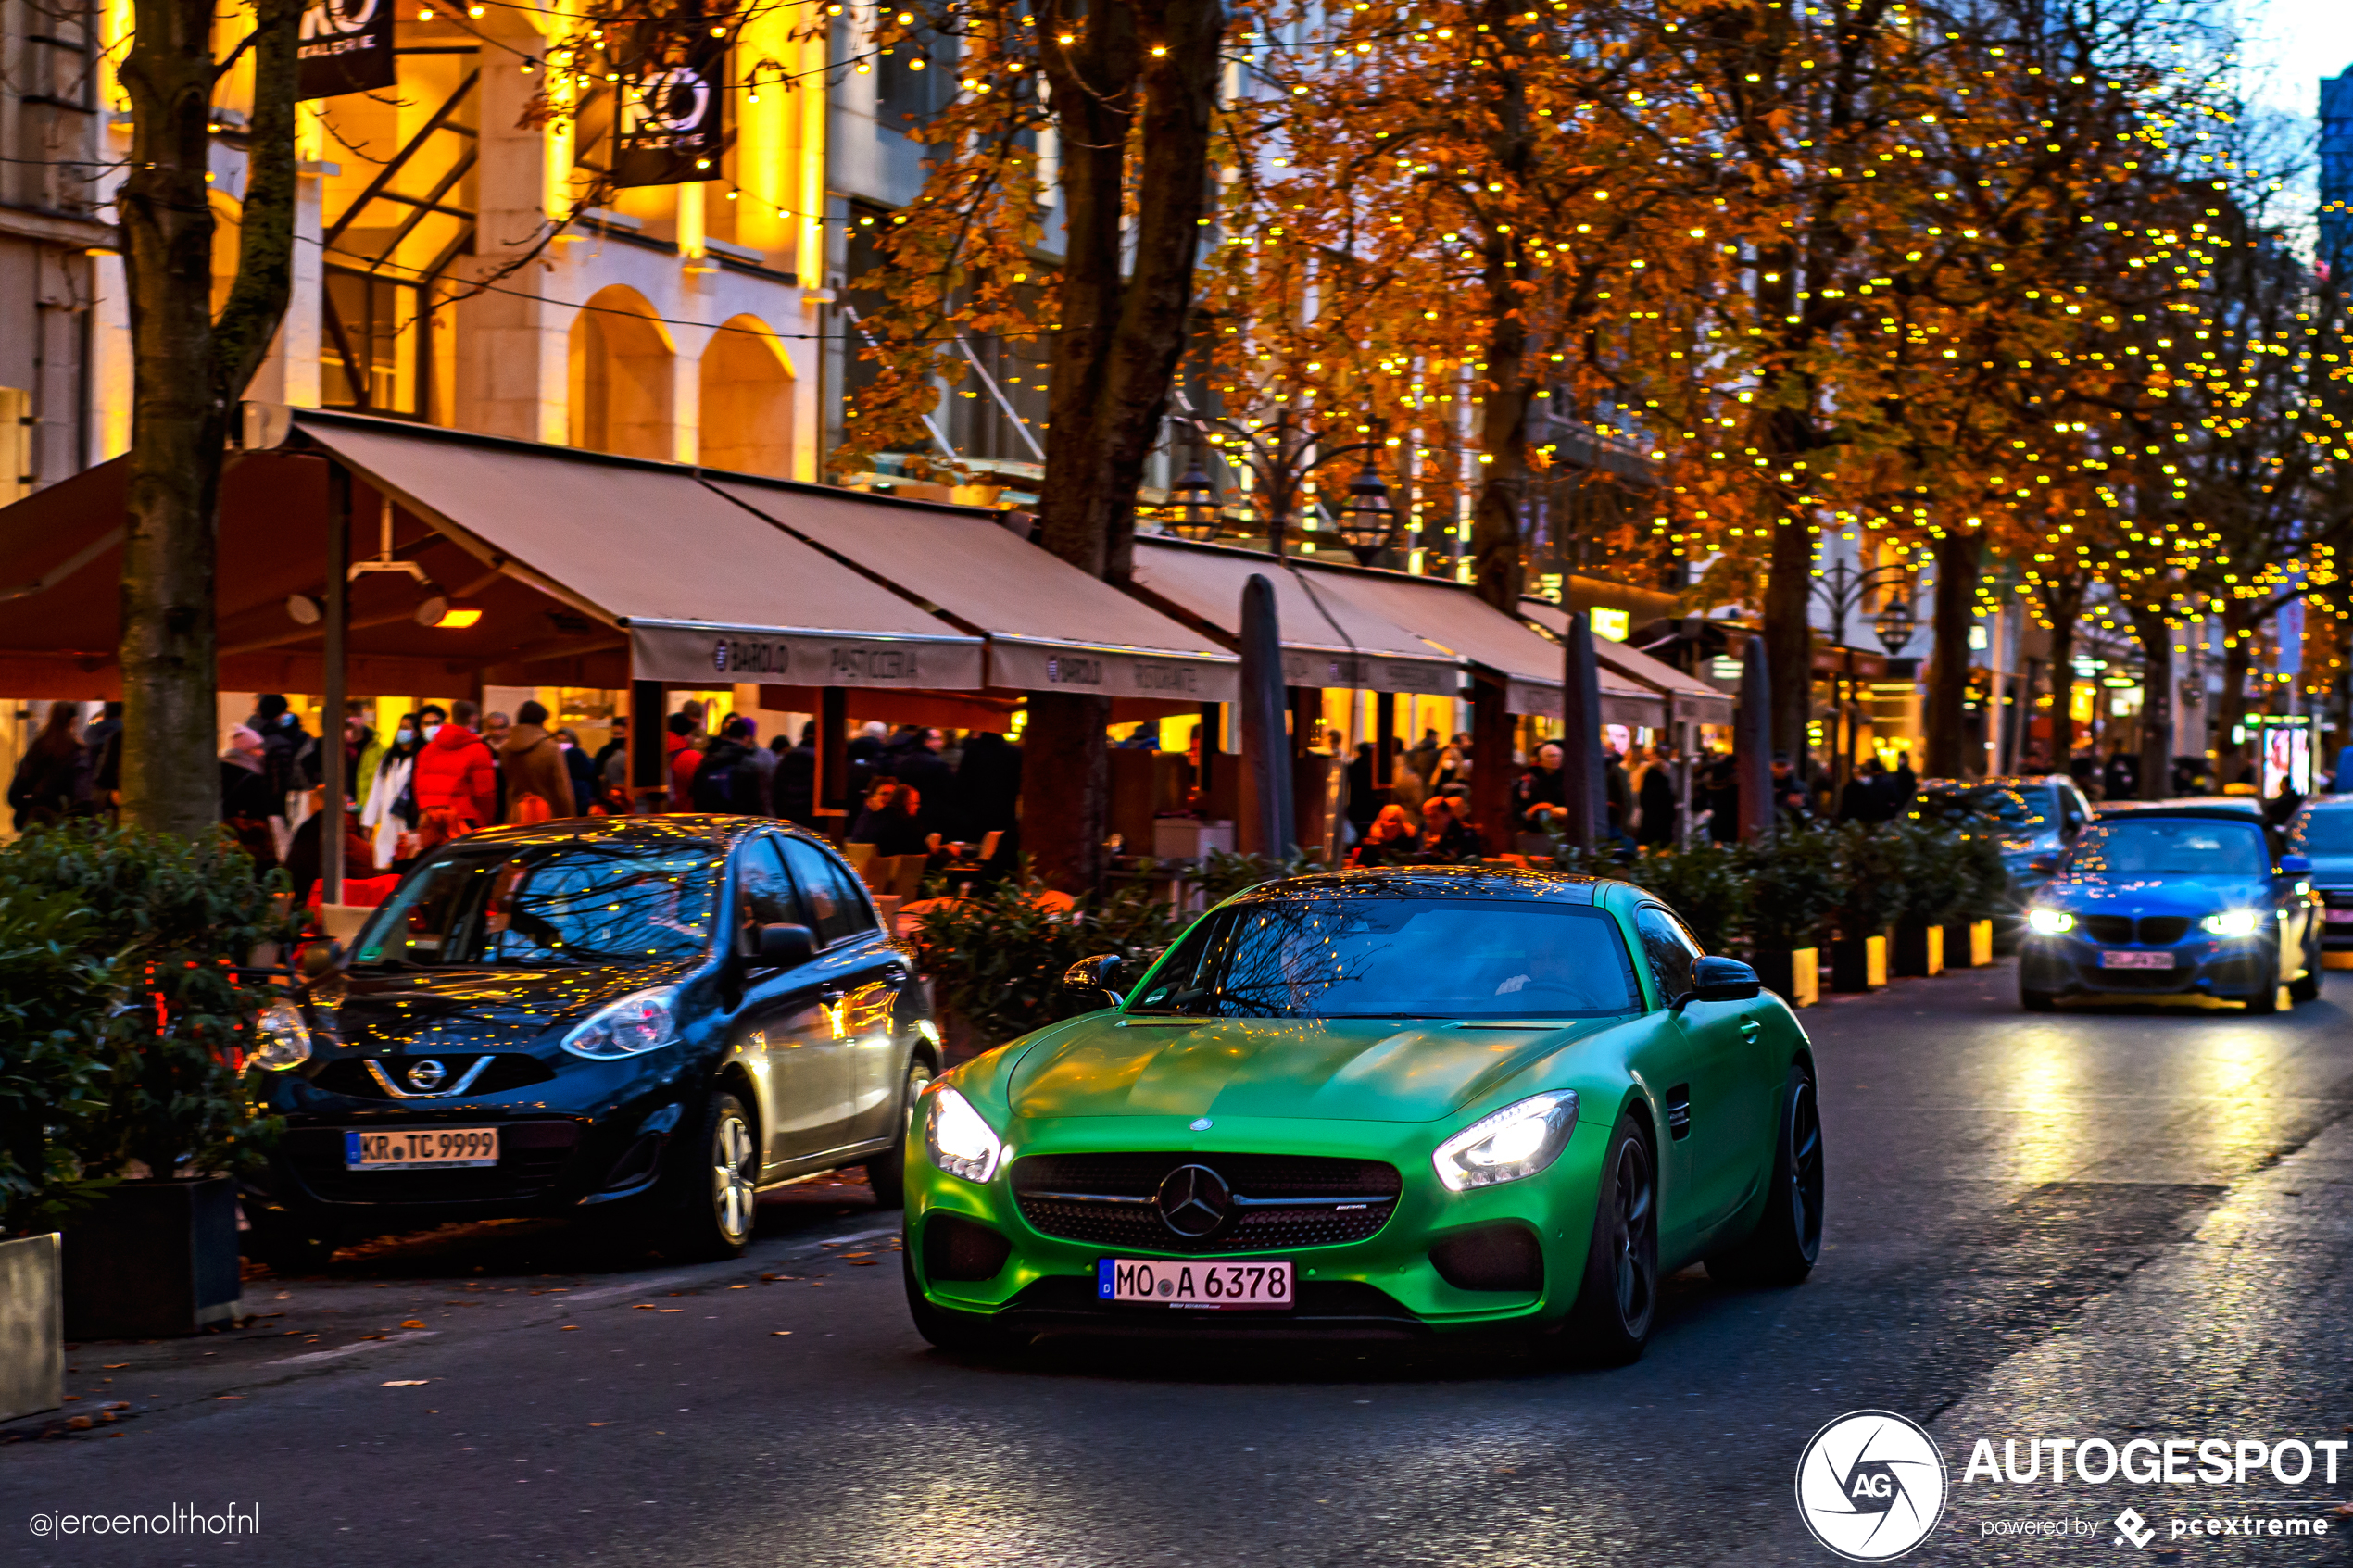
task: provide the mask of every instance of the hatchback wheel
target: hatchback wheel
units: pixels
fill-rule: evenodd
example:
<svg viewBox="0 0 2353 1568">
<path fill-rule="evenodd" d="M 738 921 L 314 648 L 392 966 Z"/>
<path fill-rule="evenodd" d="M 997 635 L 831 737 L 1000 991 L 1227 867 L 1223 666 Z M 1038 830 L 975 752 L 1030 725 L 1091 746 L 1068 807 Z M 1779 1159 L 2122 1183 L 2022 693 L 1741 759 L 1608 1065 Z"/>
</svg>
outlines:
<svg viewBox="0 0 2353 1568">
<path fill-rule="evenodd" d="M 867 1161 L 864 1168 L 877 1204 L 887 1209 L 903 1206 L 905 1192 L 905 1166 L 914 1115 L 921 1098 L 935 1075 L 927 1063 L 918 1057 L 911 1064 L 903 1089 L 898 1138 L 888 1151 Z"/>
<path fill-rule="evenodd" d="M 673 1217 L 661 1238 L 663 1245 L 699 1258 L 724 1260 L 742 1253 L 752 1231 L 760 1163 L 759 1145 L 749 1111 L 734 1093 L 715 1091 L 709 1097 L 696 1135 L 682 1141 Z"/>
</svg>

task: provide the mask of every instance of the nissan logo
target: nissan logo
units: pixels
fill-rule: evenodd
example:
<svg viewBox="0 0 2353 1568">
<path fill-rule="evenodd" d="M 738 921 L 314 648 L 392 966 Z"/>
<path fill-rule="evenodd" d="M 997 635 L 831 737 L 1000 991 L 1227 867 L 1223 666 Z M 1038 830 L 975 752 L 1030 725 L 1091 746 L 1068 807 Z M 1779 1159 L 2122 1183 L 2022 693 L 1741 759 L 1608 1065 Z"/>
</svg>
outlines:
<svg viewBox="0 0 2353 1568">
<path fill-rule="evenodd" d="M 409 1068 L 406 1076 L 410 1086 L 419 1092 L 429 1093 L 438 1088 L 447 1076 L 447 1069 L 440 1060 L 428 1059 L 418 1062 Z"/>
<path fill-rule="evenodd" d="M 1199 1164 L 1188 1164 L 1172 1171 L 1160 1185 L 1155 1202 L 1164 1223 L 1177 1236 L 1197 1239 L 1208 1236 L 1221 1226 L 1233 1210 L 1233 1197 L 1225 1180 L 1214 1171 Z"/>
</svg>

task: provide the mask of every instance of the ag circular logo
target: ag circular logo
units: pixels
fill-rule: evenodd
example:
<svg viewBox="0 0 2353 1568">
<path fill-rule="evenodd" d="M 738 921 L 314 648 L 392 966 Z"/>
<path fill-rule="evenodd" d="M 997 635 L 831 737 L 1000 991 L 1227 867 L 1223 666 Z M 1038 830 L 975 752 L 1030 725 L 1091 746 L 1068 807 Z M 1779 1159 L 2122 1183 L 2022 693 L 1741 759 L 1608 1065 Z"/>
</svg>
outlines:
<svg viewBox="0 0 2353 1568">
<path fill-rule="evenodd" d="M 1906 1417 L 1883 1411 L 1860 1411 L 1831 1421 L 1809 1440 L 1798 1464 L 1795 1489 L 1802 1519 L 1817 1539 L 1834 1554 L 1854 1562 L 1875 1562 L 1899 1558 L 1924 1540 L 1938 1524 L 1947 1498 L 1948 1476 L 1941 1452 L 1926 1431 Z"/>
</svg>

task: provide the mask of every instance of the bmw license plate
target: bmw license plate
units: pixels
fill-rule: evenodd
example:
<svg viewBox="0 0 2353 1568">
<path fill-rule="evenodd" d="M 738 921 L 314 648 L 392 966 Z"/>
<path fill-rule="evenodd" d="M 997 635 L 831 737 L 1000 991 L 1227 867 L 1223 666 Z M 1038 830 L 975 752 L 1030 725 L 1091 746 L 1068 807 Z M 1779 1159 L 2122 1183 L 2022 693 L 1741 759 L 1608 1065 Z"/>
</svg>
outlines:
<svg viewBox="0 0 2353 1568">
<path fill-rule="evenodd" d="M 2174 957 L 2171 952 L 2127 951 L 2107 950 L 2101 954 L 2101 967 L 2105 969 L 2169 970 L 2174 967 Z"/>
<path fill-rule="evenodd" d="M 434 1127 L 390 1132 L 349 1130 L 346 1131 L 346 1169 L 361 1170 L 477 1167 L 497 1165 L 499 1156 L 499 1133 L 497 1127 Z"/>
<path fill-rule="evenodd" d="M 1098 1297 L 1102 1301 L 1211 1310 L 1290 1310 L 1294 1304 L 1293 1265 L 1290 1261 L 1222 1262 L 1102 1258 L 1098 1264 Z"/>
</svg>

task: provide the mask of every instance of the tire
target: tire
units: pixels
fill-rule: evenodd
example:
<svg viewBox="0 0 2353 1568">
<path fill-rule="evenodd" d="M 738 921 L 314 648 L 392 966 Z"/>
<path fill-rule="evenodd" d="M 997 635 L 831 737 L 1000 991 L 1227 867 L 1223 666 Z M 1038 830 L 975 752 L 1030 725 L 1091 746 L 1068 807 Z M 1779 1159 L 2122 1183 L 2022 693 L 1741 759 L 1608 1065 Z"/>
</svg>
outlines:
<svg viewBox="0 0 2353 1568">
<path fill-rule="evenodd" d="M 916 1105 L 934 1076 L 930 1064 L 919 1056 L 912 1060 L 902 1092 L 902 1110 L 898 1138 L 889 1151 L 868 1160 L 863 1166 L 877 1204 L 884 1208 L 903 1208 L 905 1194 L 905 1163 Z"/>
<path fill-rule="evenodd" d="M 1556 1348 L 1597 1365 L 1629 1365 L 1642 1356 L 1655 1323 L 1659 1288 L 1656 1158 L 1638 1118 L 1630 1111 L 1620 1116 L 1604 1154 L 1592 1242 L 1577 1300 Z"/>
<path fill-rule="evenodd" d="M 2050 1012 L 2056 1010 L 2056 996 L 2052 993 L 2027 989 L 2022 986 L 2020 995 L 2021 1010 L 2031 1012 Z"/>
<path fill-rule="evenodd" d="M 753 1227 L 760 1154 L 752 1117 L 735 1094 L 716 1089 L 709 1097 L 691 1134 L 677 1144 L 676 1192 L 658 1242 L 664 1251 L 701 1260 L 723 1261 L 742 1255 Z"/>
<path fill-rule="evenodd" d="M 2245 1000 L 2247 1015 L 2260 1017 L 2275 1015 L 2279 1010 L 2278 994 L 2281 987 L 2279 977 L 2280 965 L 2276 960 L 2270 972 L 2268 984 L 2258 993 Z"/>
<path fill-rule="evenodd" d="M 1803 1067 L 1792 1065 L 1780 1103 L 1771 1185 L 1765 1210 L 1754 1231 L 1738 1245 L 1706 1260 L 1712 1279 L 1728 1284 L 1785 1287 L 1804 1282 L 1820 1255 L 1825 1188 L 1823 1137 L 1814 1082 Z"/>
<path fill-rule="evenodd" d="M 2302 977 L 2290 983 L 2289 990 L 2292 1004 L 2299 1005 L 2320 999 L 2322 986 L 2322 953 L 2309 944 L 2304 951 L 2305 966 Z"/>
<path fill-rule="evenodd" d="M 935 1308 L 925 1298 L 915 1277 L 911 1258 L 902 1252 L 902 1278 L 910 1312 L 917 1331 L 931 1346 L 950 1352 L 980 1355 L 1005 1355 L 1025 1348 L 1032 1336 L 1003 1329 L 981 1315 Z"/>
</svg>

